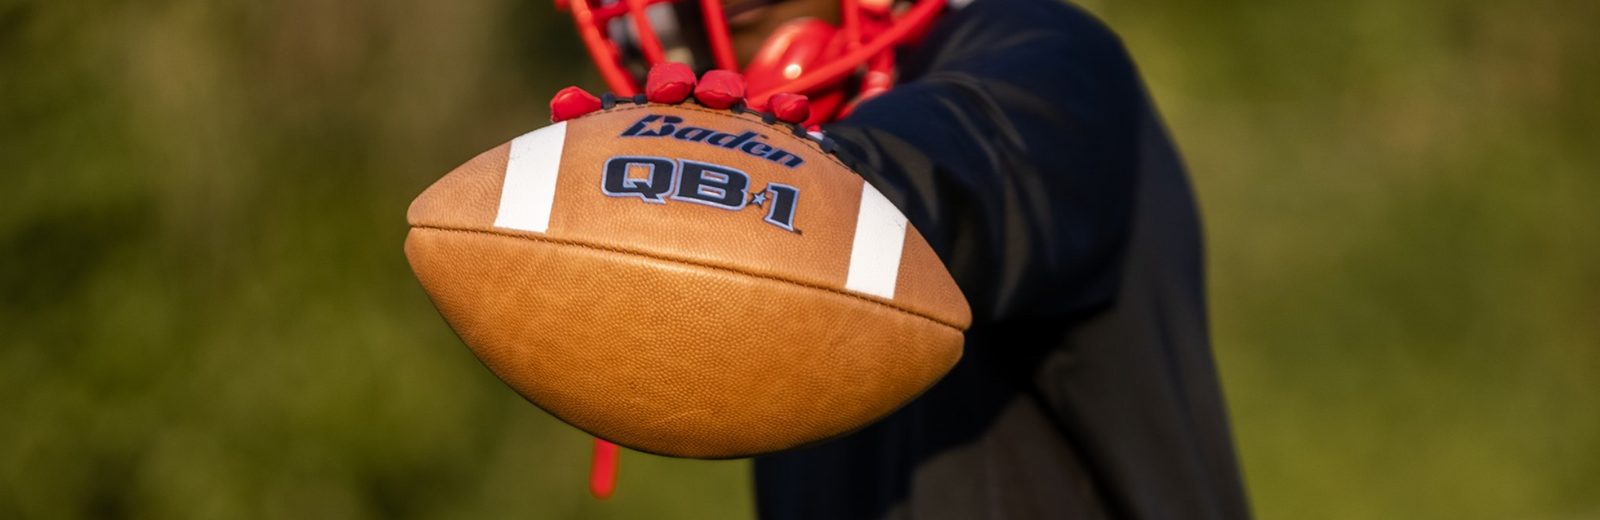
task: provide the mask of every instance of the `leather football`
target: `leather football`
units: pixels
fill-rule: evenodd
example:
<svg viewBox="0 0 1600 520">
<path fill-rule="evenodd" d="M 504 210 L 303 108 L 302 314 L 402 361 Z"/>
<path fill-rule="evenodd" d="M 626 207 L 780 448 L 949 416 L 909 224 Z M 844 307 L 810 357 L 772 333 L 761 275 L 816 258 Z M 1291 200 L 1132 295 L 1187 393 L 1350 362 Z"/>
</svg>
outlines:
<svg viewBox="0 0 1600 520">
<path fill-rule="evenodd" d="M 678 457 L 727 458 L 759 455 L 821 442 L 866 426 L 908 402 L 941 378 L 959 360 L 971 310 L 939 258 L 892 203 L 827 151 L 832 142 L 745 110 L 716 110 L 692 104 L 624 103 L 528 133 L 478 156 L 437 181 L 411 204 L 405 251 L 415 274 L 445 320 L 486 367 L 532 403 L 591 435 L 640 451 Z"/>
</svg>

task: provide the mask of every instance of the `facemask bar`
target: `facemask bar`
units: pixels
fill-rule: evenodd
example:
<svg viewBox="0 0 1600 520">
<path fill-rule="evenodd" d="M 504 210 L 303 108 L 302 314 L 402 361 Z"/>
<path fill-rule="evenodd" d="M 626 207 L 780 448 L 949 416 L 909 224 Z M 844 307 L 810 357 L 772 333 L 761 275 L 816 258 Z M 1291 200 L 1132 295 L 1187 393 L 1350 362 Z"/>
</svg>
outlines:
<svg viewBox="0 0 1600 520">
<path fill-rule="evenodd" d="M 948 0 L 919 0 L 900 15 L 890 13 L 892 0 L 840 0 L 842 29 L 846 39 L 846 54 L 839 59 L 807 71 L 797 78 L 763 92 L 753 92 L 749 98 L 751 106 L 762 106 L 773 94 L 789 92 L 809 95 L 837 84 L 866 66 L 858 101 L 887 90 L 893 81 L 893 46 L 923 34 Z M 619 96 L 634 96 L 641 90 L 638 80 L 624 66 L 621 53 L 605 34 L 610 21 L 628 14 L 637 35 L 636 44 L 648 67 L 666 61 L 666 54 L 646 12 L 649 6 L 679 0 L 616 0 L 600 5 L 591 5 L 591 0 L 556 0 L 557 8 L 571 11 L 580 36 L 608 87 Z M 733 49 L 721 0 L 697 0 L 703 16 L 705 32 L 716 69 L 740 71 Z"/>
</svg>

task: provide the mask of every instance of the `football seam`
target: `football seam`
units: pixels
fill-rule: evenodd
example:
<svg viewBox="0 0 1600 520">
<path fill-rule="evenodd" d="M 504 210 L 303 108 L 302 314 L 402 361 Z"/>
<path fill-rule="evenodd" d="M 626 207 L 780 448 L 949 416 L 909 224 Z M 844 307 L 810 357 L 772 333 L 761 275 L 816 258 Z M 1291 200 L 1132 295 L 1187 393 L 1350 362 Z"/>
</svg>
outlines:
<svg viewBox="0 0 1600 520">
<path fill-rule="evenodd" d="M 420 229 L 449 232 L 476 234 L 549 243 L 577 247 L 688 265 L 786 283 L 837 294 L 894 310 L 930 321 L 960 333 L 962 328 L 950 322 L 930 314 L 888 303 L 851 292 L 814 283 L 786 278 L 770 274 L 753 272 L 731 267 L 694 260 L 671 257 L 661 254 L 590 243 L 578 240 L 506 233 L 479 229 L 446 227 L 433 225 L 412 225 L 412 229 Z"/>
</svg>

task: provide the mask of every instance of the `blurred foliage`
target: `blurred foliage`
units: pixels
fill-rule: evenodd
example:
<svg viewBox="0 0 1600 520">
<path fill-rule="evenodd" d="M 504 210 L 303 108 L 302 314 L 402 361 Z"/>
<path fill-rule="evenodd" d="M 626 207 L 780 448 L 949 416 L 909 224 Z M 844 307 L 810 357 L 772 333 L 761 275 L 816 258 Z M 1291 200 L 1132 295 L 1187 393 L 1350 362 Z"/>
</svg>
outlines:
<svg viewBox="0 0 1600 520">
<path fill-rule="evenodd" d="M 599 503 L 586 496 L 588 439 L 525 403 L 486 372 L 443 324 L 411 277 L 401 252 L 406 204 L 432 180 L 473 155 L 544 122 L 548 96 L 567 83 L 598 86 L 572 31 L 546 2 L 379 0 L 323 2 L 0 0 L 0 518 L 738 518 L 752 515 L 747 464 L 625 455 L 617 499 Z M 1190 164 L 1207 220 L 1214 336 L 1253 501 L 1262 518 L 1567 519 L 1600 515 L 1600 135 L 1600 5 L 1584 0 L 1268 2 L 1264 0 L 1099 0 L 1084 3 L 1124 35 Z"/>
<path fill-rule="evenodd" d="M 1600 518 L 1600 204 L 1600 2 L 1348 1 L 1320 2 L 1104 0 L 1095 7 L 1122 34 L 1144 71 L 1194 174 L 1208 231 L 1213 335 L 1254 504 L 1262 518 Z"/>
</svg>

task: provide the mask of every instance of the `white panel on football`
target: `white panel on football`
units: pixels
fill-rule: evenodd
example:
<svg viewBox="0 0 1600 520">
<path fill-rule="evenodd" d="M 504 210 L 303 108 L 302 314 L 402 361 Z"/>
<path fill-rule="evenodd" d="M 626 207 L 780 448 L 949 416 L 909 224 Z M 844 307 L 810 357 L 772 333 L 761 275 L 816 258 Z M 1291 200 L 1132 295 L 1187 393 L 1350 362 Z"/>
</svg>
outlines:
<svg viewBox="0 0 1600 520">
<path fill-rule="evenodd" d="M 512 140 L 496 219 L 494 223 L 495 227 L 544 233 L 548 229 L 566 131 L 566 122 L 562 121 L 523 135 Z"/>
<path fill-rule="evenodd" d="M 846 283 L 846 289 L 891 299 L 894 294 L 907 227 L 907 218 L 876 189 L 869 183 L 863 182 L 863 191 L 855 231 Z"/>
</svg>

